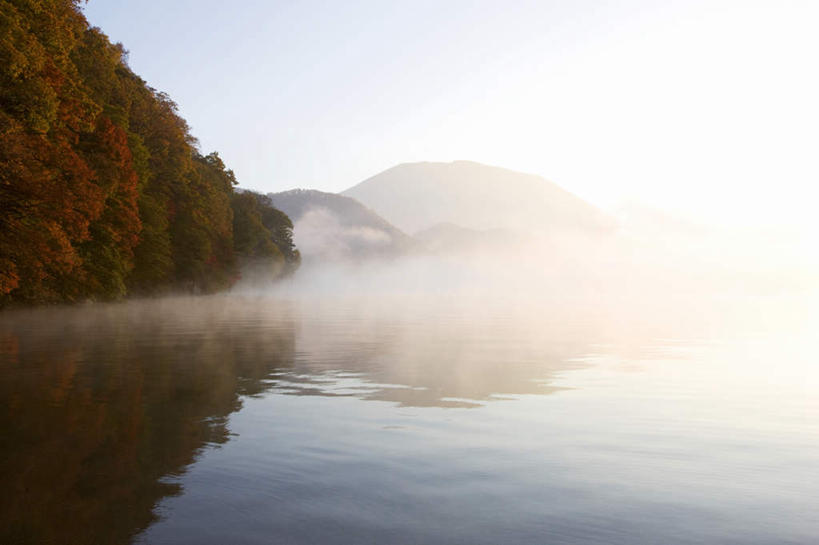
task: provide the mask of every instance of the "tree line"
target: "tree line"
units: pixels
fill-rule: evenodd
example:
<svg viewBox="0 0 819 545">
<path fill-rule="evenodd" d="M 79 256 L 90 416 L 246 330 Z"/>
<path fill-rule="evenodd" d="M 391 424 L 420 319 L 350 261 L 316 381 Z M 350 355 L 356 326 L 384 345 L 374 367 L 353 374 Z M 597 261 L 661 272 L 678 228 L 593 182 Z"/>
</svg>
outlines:
<svg viewBox="0 0 819 545">
<path fill-rule="evenodd" d="M 112 43 L 100 29 L 90 27 L 76 0 L 0 0 L 0 304 L 116 299 L 131 294 L 150 295 L 178 289 L 207 293 L 225 288 L 238 279 L 243 265 L 264 263 L 270 274 L 284 274 L 299 265 L 299 254 L 292 241 L 292 222 L 262 195 L 234 189 L 238 181 L 216 152 L 203 155 L 171 98 L 152 88 L 129 68 L 123 45 Z"/>
</svg>

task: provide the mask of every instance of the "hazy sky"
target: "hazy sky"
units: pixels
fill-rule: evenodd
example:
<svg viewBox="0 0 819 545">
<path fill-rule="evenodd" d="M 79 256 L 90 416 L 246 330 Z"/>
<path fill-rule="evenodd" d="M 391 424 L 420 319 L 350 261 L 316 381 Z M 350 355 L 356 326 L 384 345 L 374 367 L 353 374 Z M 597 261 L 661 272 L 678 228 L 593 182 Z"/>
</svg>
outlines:
<svg viewBox="0 0 819 545">
<path fill-rule="evenodd" d="M 182 0 L 91 0 L 85 9 L 88 19 L 130 50 L 130 65 L 153 86 L 171 95 L 205 151 L 218 150 L 244 186 L 268 192 L 303 186 L 338 192 L 397 163 L 467 159 L 542 175 L 601 207 L 632 200 L 705 218 L 727 217 L 730 222 L 819 225 L 816 219 L 819 139 L 819 2 L 756 1 L 441 1 L 305 2 Z"/>
</svg>

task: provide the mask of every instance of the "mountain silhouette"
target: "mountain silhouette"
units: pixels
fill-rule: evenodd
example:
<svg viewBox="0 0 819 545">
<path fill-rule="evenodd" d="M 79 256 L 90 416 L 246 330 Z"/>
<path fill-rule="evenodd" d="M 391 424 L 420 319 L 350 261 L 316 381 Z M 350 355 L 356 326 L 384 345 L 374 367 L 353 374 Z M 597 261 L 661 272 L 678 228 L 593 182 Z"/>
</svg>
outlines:
<svg viewBox="0 0 819 545">
<path fill-rule="evenodd" d="M 452 224 L 466 229 L 485 230 L 496 229 L 535 233 L 574 232 L 591 233 L 607 231 L 613 227 L 614 221 L 596 208 L 544 178 L 469 161 L 457 161 L 449 163 L 427 162 L 399 164 L 340 193 L 355 199 L 403 231 L 411 234 L 428 229 L 440 224 Z"/>
</svg>

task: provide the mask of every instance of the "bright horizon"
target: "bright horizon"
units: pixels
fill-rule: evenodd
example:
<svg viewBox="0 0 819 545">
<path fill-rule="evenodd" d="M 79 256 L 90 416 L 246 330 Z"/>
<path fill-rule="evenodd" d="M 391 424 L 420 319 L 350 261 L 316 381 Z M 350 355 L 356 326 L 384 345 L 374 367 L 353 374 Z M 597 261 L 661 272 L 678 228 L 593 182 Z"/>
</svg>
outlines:
<svg viewBox="0 0 819 545">
<path fill-rule="evenodd" d="M 812 68 L 819 43 L 815 30 L 819 8 L 810 2 L 626 2 L 614 6 L 599 2 L 448 3 L 443 7 L 432 2 L 318 4 L 249 2 L 239 8 L 216 2 L 92 2 L 84 7 L 88 20 L 130 51 L 129 63 L 150 85 L 172 96 L 205 152 L 218 151 L 244 187 L 269 192 L 300 187 L 339 192 L 401 162 L 469 160 L 543 176 L 597 206 L 610 209 L 622 203 L 635 202 L 707 222 L 762 228 L 819 228 L 813 213 L 813 187 L 819 179 L 815 155 L 819 145 L 819 78 Z"/>
</svg>

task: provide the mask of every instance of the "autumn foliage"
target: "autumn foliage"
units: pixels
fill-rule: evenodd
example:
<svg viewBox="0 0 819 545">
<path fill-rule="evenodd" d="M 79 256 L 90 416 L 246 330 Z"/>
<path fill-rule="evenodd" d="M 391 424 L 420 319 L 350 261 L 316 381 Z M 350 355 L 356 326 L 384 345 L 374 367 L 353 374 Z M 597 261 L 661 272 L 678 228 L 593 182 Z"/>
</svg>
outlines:
<svg viewBox="0 0 819 545">
<path fill-rule="evenodd" d="M 245 248 L 235 245 L 234 226 L 254 221 L 240 216 L 250 209 L 234 195 L 235 177 L 216 154 L 201 156 L 184 120 L 178 116 L 175 104 L 164 94 L 153 89 L 127 67 L 123 46 L 111 43 L 100 30 L 89 26 L 75 0 L 0 0 L 0 304 L 118 298 L 131 293 L 150 294 L 178 288 L 195 291 L 214 291 L 235 281 Z M 289 219 L 258 198 L 249 213 L 268 216 L 268 225 L 262 225 L 267 242 L 252 250 L 291 268 L 298 263 L 298 253 L 293 246 Z"/>
</svg>

